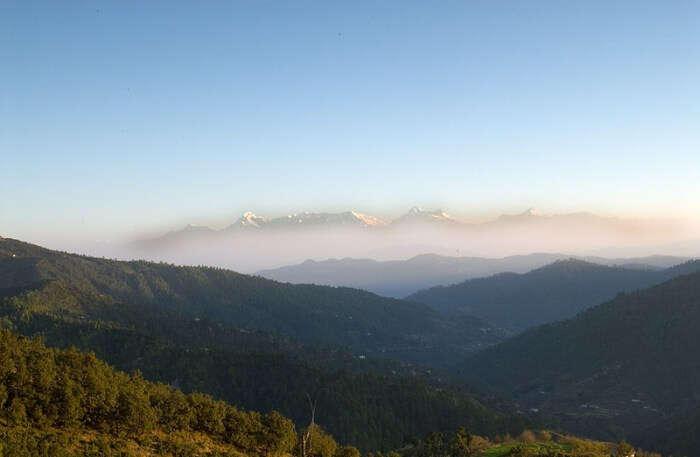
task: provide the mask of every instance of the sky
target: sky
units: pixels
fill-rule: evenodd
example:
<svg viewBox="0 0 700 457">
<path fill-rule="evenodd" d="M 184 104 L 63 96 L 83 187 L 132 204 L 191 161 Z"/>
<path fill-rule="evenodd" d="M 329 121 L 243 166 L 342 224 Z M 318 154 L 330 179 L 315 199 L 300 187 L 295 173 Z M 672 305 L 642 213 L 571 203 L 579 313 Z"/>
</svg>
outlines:
<svg viewBox="0 0 700 457">
<path fill-rule="evenodd" d="M 228 222 L 247 209 L 271 216 L 298 211 L 329 211 L 354 209 L 382 216 L 395 216 L 411 206 L 438 207 L 465 218 L 537 207 L 549 212 L 587 211 L 624 216 L 693 217 L 700 207 L 700 1 L 352 1 L 163 1 L 3 1 L 0 11 L 0 234 L 34 241 L 65 236 L 95 239 L 190 222 Z"/>
</svg>

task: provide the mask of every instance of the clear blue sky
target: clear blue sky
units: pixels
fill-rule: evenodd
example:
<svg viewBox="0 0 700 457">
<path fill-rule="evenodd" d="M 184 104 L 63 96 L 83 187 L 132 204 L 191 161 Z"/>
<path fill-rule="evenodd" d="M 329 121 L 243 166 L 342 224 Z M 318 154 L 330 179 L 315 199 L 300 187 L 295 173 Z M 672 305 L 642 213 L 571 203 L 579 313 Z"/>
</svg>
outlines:
<svg viewBox="0 0 700 457">
<path fill-rule="evenodd" d="M 5 0 L 0 3 L 0 234 L 35 239 L 59 233 L 90 236 L 172 224 L 230 218 L 247 208 L 272 215 L 289 211 L 355 209 L 394 215 L 412 204 L 439 205 L 459 215 L 521 210 L 531 205 L 553 212 L 582 210 L 626 214 L 685 214 L 700 210 L 700 1 L 381 1 L 377 2 L 291 1 L 38 2 Z"/>
</svg>

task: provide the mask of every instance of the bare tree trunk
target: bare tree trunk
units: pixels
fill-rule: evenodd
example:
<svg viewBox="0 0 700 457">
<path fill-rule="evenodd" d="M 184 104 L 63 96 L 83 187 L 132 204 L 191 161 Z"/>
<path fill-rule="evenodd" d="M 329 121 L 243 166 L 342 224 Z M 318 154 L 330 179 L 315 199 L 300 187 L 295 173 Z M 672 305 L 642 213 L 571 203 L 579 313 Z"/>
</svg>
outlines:
<svg viewBox="0 0 700 457">
<path fill-rule="evenodd" d="M 312 450 L 312 432 L 315 425 L 315 419 L 316 401 L 313 401 L 307 391 L 306 395 L 309 405 L 311 414 L 311 418 L 310 423 L 305 432 L 302 436 L 301 445 L 301 457 L 308 457 Z"/>
</svg>

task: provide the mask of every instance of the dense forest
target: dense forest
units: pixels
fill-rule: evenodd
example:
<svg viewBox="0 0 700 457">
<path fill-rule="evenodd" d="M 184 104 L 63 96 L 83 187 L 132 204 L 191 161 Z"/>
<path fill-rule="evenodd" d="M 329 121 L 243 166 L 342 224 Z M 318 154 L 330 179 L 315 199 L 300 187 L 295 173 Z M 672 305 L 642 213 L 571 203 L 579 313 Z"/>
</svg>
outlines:
<svg viewBox="0 0 700 457">
<path fill-rule="evenodd" d="M 675 414 L 650 427 L 634 434 L 632 438 L 635 442 L 649 449 L 653 448 L 665 455 L 672 456 L 696 456 L 700 451 L 700 411 L 700 407 L 696 406 L 680 414 Z"/>
<path fill-rule="evenodd" d="M 184 455 L 188 449 L 208 447 L 210 456 L 237 456 L 241 454 L 266 457 L 295 451 L 297 435 L 293 422 L 277 413 L 262 414 L 242 411 L 202 394 L 186 395 L 166 385 L 147 382 L 138 373 L 131 375 L 116 371 L 92 355 L 70 350 L 47 349 L 40 341 L 27 339 L 0 329 L 0 455 L 33 457 L 42 455 L 53 457 L 73 455 L 140 455 L 139 448 L 150 449 L 154 455 Z"/>
<path fill-rule="evenodd" d="M 473 382 L 488 384 L 526 407 L 537 409 L 539 414 L 557 417 L 562 425 L 569 430 L 611 438 L 625 434 L 650 436 L 648 430 L 658 423 L 678 416 L 677 423 L 687 429 L 691 421 L 696 431 L 700 424 L 695 413 L 700 403 L 697 393 L 700 389 L 700 367 L 697 354 L 700 340 L 700 272 L 676 278 L 646 290 L 619 294 L 615 299 L 590 309 L 567 321 L 541 326 L 492 348 L 487 349 L 466 361 L 462 370 Z M 700 455 L 700 448 L 693 448 L 693 454 Z"/>
<path fill-rule="evenodd" d="M 440 286 L 420 291 L 406 298 L 418 302 L 429 304 L 442 313 L 450 315 L 467 315 L 479 317 L 496 326 L 519 332 L 533 326 L 569 318 L 586 309 L 613 298 L 619 292 L 643 289 L 681 275 L 700 270 L 700 262 L 692 261 L 664 269 L 639 268 L 607 266 L 574 259 L 558 261 L 523 274 L 503 273 L 488 277 L 468 280 L 451 286 Z"/>
<path fill-rule="evenodd" d="M 46 348 L 41 341 L 12 334 L 6 330 L 0 331 L 0 455 L 11 457 L 128 457 L 147 456 L 180 457 L 269 457 L 280 456 L 311 457 L 360 457 L 360 452 L 352 446 L 341 446 L 313 421 L 297 430 L 291 421 L 275 411 L 265 414 L 240 410 L 206 395 L 196 393 L 186 395 L 170 386 L 145 381 L 138 372 L 130 375 L 115 370 L 91 354 Z M 543 431 L 525 431 L 517 438 L 500 437 L 492 441 L 461 428 L 453 432 L 435 432 L 423 437 L 409 440 L 399 449 L 386 452 L 386 457 L 477 457 L 521 456 L 602 457 L 614 452 L 627 456 L 634 449 L 626 443 L 614 444 L 590 441 Z M 382 452 L 373 452 L 371 457 L 383 457 Z"/>
<path fill-rule="evenodd" d="M 336 451 L 410 457 L 530 455 L 595 456 L 616 451 L 619 446 L 558 435 L 528 436 L 526 429 L 547 424 L 616 441 L 627 436 L 649 448 L 691 455 L 695 450 L 690 437 L 680 447 L 644 431 L 661 420 L 669 436 L 686 436 L 696 423 L 692 400 L 699 375 L 688 348 L 697 347 L 698 275 L 683 276 L 647 291 L 619 295 L 616 300 L 587 311 L 571 321 L 547 325 L 475 355 L 461 365 L 459 376 L 419 365 L 403 354 L 369 345 L 359 348 L 343 335 L 336 339 L 297 339 L 293 327 L 254 325 L 253 314 L 270 323 L 285 319 L 293 308 L 296 330 L 333 325 L 332 310 L 348 306 L 353 316 L 382 305 L 373 315 L 387 324 L 383 343 L 405 342 L 425 356 L 440 336 L 394 335 L 390 327 L 421 313 L 448 329 L 447 324 L 424 307 L 348 289 L 323 287 L 321 299 L 313 286 L 290 286 L 216 269 L 97 259 L 51 251 L 16 241 L 0 239 L 0 325 L 15 334 L 3 333 L 7 345 L 27 347 L 58 366 L 66 359 L 99 366 L 111 385 L 137 385 L 151 406 L 134 414 L 148 418 L 143 428 L 129 429 L 118 415 L 95 426 L 79 406 L 73 423 L 63 424 L 56 410 L 64 380 L 47 380 L 41 399 L 26 399 L 14 406 L 14 377 L 4 377 L 2 438 L 13 451 L 1 455 L 60 455 L 49 449 L 65 448 L 91 455 L 235 455 L 261 452 L 230 440 L 230 430 L 216 426 L 210 430 L 189 422 L 170 432 L 149 392 L 167 392 L 174 397 L 201 400 L 248 417 L 275 417 L 288 428 L 296 443 L 305 432 L 313 408 L 315 425 L 309 430 L 330 449 L 323 457 L 333 457 Z M 289 287 L 297 293 L 312 292 L 309 296 L 277 306 L 275 297 L 257 300 L 255 281 L 264 281 L 260 287 Z M 38 336 L 57 351 L 14 335 Z M 59 377 L 64 368 L 46 368 L 48 378 Z M 133 376 L 114 371 L 98 359 L 103 360 Z M 30 384 L 40 379 L 37 371 L 24 381 Z M 472 437 L 467 452 L 462 446 L 466 436 Z M 94 352 L 95 356 L 77 352 L 71 347 Z M 112 402 L 117 411 L 129 410 Z M 339 447 L 338 442 L 360 449 Z M 456 319 L 451 328 L 463 325 Z"/>
<path fill-rule="evenodd" d="M 165 310 L 198 319 L 206 319 L 241 328 L 262 330 L 287 335 L 306 343 L 343 346 L 358 352 L 436 366 L 444 366 L 455 363 L 471 352 L 504 339 L 503 335 L 476 317 L 446 319 L 426 305 L 381 297 L 357 289 L 285 284 L 257 277 L 239 274 L 228 270 L 204 267 L 180 267 L 162 263 L 140 262 L 123 262 L 81 256 L 52 251 L 10 239 L 0 239 L 0 288 L 21 288 L 40 289 L 48 286 L 69 291 L 75 298 L 63 298 L 62 311 L 78 318 L 100 319 L 125 323 L 133 313 L 124 314 L 125 307 L 136 307 L 139 313 Z M 53 290 L 48 293 L 52 298 L 57 291 Z"/>
<path fill-rule="evenodd" d="M 450 387 L 439 372 L 406 362 L 396 362 L 347 351 L 335 346 L 308 345 L 283 335 L 234 326 L 187 310 L 188 302 L 173 309 L 151 298 L 152 289 L 142 285 L 143 277 L 131 270 L 134 265 L 162 290 L 171 291 L 176 300 L 182 295 L 171 290 L 201 290 L 207 294 L 200 297 L 189 291 L 193 309 L 205 308 L 209 296 L 218 294 L 217 289 L 197 288 L 199 275 L 231 273 L 212 269 L 184 268 L 141 262 L 128 263 L 87 258 L 45 250 L 29 245 L 0 239 L 6 257 L 0 259 L 3 287 L 0 291 L 0 325 L 27 336 L 40 335 L 49 345 L 90 350 L 119 369 L 140 370 L 147 379 L 172 384 L 188 392 L 201 391 L 240 406 L 261 411 L 279 410 L 300 425 L 308 421 L 307 393 L 318 402 L 318 421 L 343 442 L 350 442 L 364 450 L 384 450 L 399 446 L 409 437 L 420 436 L 434 430 L 448 430 L 467 425 L 474 432 L 489 436 L 519 433 L 529 422 L 524 416 L 500 414 L 485 407 L 468 392 Z M 161 269 L 172 276 L 152 276 Z"/>
</svg>

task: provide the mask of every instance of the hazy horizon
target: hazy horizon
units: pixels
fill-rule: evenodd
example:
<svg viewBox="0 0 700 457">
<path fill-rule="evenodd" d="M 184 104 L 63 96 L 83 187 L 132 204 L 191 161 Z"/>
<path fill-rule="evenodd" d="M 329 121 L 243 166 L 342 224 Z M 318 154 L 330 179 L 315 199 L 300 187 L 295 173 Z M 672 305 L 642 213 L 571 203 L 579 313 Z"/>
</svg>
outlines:
<svg viewBox="0 0 700 457">
<path fill-rule="evenodd" d="M 441 208 L 462 221 L 477 222 L 535 207 L 552 214 L 584 212 L 627 219 L 682 220 L 690 227 L 682 237 L 675 233 L 653 240 L 660 243 L 700 237 L 700 128 L 700 112 L 693 100 L 700 100 L 700 16 L 694 2 L 553 2 L 496 4 L 491 2 L 399 3 L 395 2 L 321 3 L 212 2 L 206 6 L 100 2 L 37 3 L 5 2 L 0 15 L 0 36 L 7 65 L 0 90 L 0 148 L 4 173 L 0 183 L 0 234 L 59 248 L 121 242 L 196 224 L 221 228 L 248 210 L 271 217 L 302 211 L 331 212 L 355 210 L 392 220 L 412 206 Z"/>
<path fill-rule="evenodd" d="M 536 253 L 560 254 L 583 257 L 626 258 L 660 255 L 693 258 L 700 256 L 700 239 L 698 225 L 682 219 L 632 219 L 600 216 L 588 212 L 555 214 L 531 210 L 479 220 L 457 219 L 453 215 L 441 213 L 433 220 L 431 211 L 425 210 L 412 214 L 411 210 L 398 219 L 384 217 L 385 224 L 367 225 L 360 214 L 340 213 L 346 219 L 317 219 L 306 220 L 303 211 L 297 218 L 269 218 L 259 226 L 239 227 L 241 219 L 233 217 L 218 226 L 177 226 L 156 232 L 143 231 L 111 240 L 92 241 L 83 237 L 35 240 L 25 237 L 18 238 L 51 248 L 84 254 L 128 260 L 141 259 L 188 265 L 211 265 L 248 273 L 295 264 L 308 260 L 342 259 L 405 260 L 421 254 L 434 254 L 451 257 L 477 257 L 494 259 Z"/>
<path fill-rule="evenodd" d="M 153 221 L 148 219 L 134 221 L 126 228 L 78 233 L 56 233 L 55 226 L 45 227 L 19 227 L 12 231 L 11 216 L 0 227 L 0 236 L 22 239 L 38 242 L 44 239 L 49 242 L 84 240 L 88 242 L 120 243 L 160 237 L 174 231 L 179 231 L 189 226 L 210 228 L 214 230 L 224 230 L 248 212 L 270 219 L 281 218 L 297 214 L 337 214 L 353 212 L 376 217 L 388 224 L 406 214 L 414 207 L 426 211 L 442 211 L 461 224 L 476 226 L 494 221 L 503 216 L 517 216 L 532 210 L 541 217 L 551 217 L 584 214 L 606 219 L 613 219 L 638 223 L 671 223 L 682 225 L 688 229 L 689 240 L 696 236 L 700 239 L 700 214 L 695 217 L 679 214 L 645 214 L 641 215 L 621 214 L 583 209 L 557 212 L 544 209 L 538 206 L 517 207 L 513 208 L 505 207 L 499 210 L 483 211 L 471 211 L 437 205 L 431 206 L 405 205 L 382 211 L 374 212 L 363 210 L 361 206 L 347 207 L 303 207 L 296 205 L 291 209 L 265 212 L 256 209 L 251 205 L 240 211 L 196 215 L 180 214 Z M 76 228 L 86 225 L 86 219 L 62 221 Z"/>
</svg>

